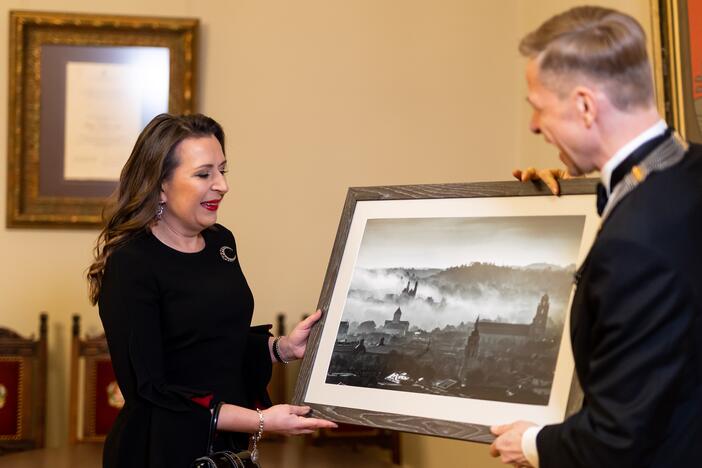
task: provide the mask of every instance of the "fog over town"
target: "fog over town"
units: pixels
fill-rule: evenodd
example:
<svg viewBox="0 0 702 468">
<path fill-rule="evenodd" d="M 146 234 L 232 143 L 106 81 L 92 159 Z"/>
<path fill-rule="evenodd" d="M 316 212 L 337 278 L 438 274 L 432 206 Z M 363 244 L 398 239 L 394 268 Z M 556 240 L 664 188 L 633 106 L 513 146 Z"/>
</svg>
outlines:
<svg viewBox="0 0 702 468">
<path fill-rule="evenodd" d="M 584 225 L 583 216 L 542 216 L 531 217 L 368 219 L 352 276 L 327 373 L 326 383 L 470 398 L 543 405 L 548 403 Z"/>
<path fill-rule="evenodd" d="M 533 217 L 379 219 L 368 220 L 349 290 L 342 320 L 352 323 L 372 320 L 382 324 L 397 308 L 395 294 L 399 294 L 408 283 L 418 281 L 416 297 L 424 300 L 407 303 L 402 309 L 404 320 L 409 320 L 415 326 L 426 330 L 475 320 L 478 315 L 485 319 L 518 323 L 528 322 L 532 318 L 534 305 L 545 290 L 552 290 L 550 319 L 561 322 L 567 303 L 585 219 L 580 216 L 539 216 Z"/>
</svg>

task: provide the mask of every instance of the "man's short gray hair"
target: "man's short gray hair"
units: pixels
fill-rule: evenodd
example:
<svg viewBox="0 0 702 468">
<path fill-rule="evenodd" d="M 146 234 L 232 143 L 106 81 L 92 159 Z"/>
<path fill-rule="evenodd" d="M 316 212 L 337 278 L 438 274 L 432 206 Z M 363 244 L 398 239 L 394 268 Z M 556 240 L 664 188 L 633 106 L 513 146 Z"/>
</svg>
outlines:
<svg viewBox="0 0 702 468">
<path fill-rule="evenodd" d="M 537 60 L 543 81 L 561 95 L 565 94 L 574 83 L 572 78 L 579 76 L 602 85 L 611 102 L 618 108 L 625 111 L 632 108 L 649 107 L 655 103 L 651 68 L 646 50 L 646 36 L 641 26 L 633 17 L 611 9 L 589 6 L 575 7 L 551 18 L 521 40 L 519 50 L 522 55 Z"/>
</svg>

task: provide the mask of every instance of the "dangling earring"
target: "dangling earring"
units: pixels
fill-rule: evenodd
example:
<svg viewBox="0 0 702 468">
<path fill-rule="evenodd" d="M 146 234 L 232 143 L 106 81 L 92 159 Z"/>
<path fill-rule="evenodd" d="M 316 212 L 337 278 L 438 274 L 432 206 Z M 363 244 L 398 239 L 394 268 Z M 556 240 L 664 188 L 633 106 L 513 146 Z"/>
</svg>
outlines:
<svg viewBox="0 0 702 468">
<path fill-rule="evenodd" d="M 165 202 L 161 201 L 160 203 L 159 201 L 158 207 L 156 211 L 156 215 L 155 216 L 157 220 L 161 220 L 165 207 Z"/>
</svg>

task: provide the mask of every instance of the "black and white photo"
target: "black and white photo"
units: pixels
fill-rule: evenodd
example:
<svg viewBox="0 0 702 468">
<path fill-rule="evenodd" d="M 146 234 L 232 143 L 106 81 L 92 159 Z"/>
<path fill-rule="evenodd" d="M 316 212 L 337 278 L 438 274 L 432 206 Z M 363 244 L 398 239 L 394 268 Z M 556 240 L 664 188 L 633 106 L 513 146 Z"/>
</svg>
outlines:
<svg viewBox="0 0 702 468">
<path fill-rule="evenodd" d="M 563 196 L 553 198 L 544 186 L 505 182 L 349 188 L 318 306 L 324 312 L 319 324 L 313 329 L 292 401 L 312 407 L 314 414 L 334 421 L 477 441 L 491 441 L 489 426 L 518 418 L 548 424 L 558 422 L 579 406 L 581 391 L 573 375 L 574 366 L 568 338 L 569 320 L 567 315 L 579 266 L 584 259 L 600 225 L 594 206 L 594 183 L 583 179 L 563 182 Z"/>
<path fill-rule="evenodd" d="M 536 216 L 524 217 L 370 219 L 366 224 L 325 382 L 364 387 L 520 403 L 547 404 L 549 397 L 584 224 L 585 216 Z"/>
</svg>

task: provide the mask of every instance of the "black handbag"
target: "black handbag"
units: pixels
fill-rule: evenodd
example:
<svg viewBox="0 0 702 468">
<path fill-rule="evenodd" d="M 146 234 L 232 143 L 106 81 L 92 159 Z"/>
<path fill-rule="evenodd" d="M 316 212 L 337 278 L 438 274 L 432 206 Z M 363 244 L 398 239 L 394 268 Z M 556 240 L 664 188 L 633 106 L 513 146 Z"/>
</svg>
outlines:
<svg viewBox="0 0 702 468">
<path fill-rule="evenodd" d="M 260 468 L 259 464 L 251 460 L 249 451 L 244 451 L 235 453 L 231 451 L 218 451 L 206 456 L 196 459 L 191 466 L 191 468 Z"/>
<path fill-rule="evenodd" d="M 214 452 L 213 447 L 219 413 L 223 404 L 221 401 L 214 409 L 211 421 L 207 449 L 208 455 L 198 458 L 192 463 L 190 468 L 261 468 L 258 462 L 253 460 L 249 451 L 232 452 L 227 450 Z"/>
</svg>

